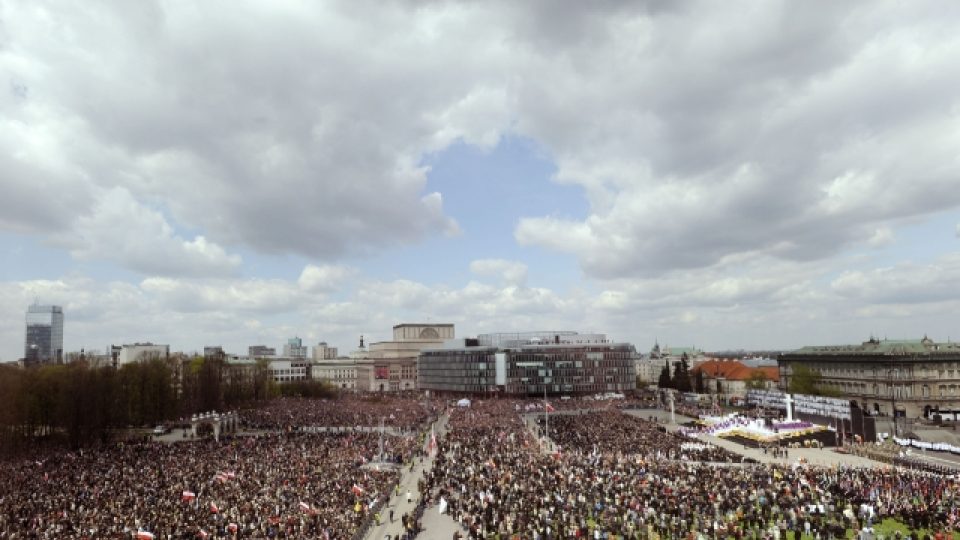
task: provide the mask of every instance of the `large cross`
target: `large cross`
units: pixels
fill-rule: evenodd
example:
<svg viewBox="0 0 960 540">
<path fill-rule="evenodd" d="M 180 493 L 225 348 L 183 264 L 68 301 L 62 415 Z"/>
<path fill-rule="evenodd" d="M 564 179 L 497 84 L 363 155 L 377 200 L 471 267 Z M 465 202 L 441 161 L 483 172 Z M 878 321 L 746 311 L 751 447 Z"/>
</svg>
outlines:
<svg viewBox="0 0 960 540">
<path fill-rule="evenodd" d="M 785 402 L 787 414 L 786 421 L 791 423 L 793 420 L 793 409 L 792 404 L 793 406 L 794 401 L 791 394 L 785 394 L 784 402 Z"/>
</svg>

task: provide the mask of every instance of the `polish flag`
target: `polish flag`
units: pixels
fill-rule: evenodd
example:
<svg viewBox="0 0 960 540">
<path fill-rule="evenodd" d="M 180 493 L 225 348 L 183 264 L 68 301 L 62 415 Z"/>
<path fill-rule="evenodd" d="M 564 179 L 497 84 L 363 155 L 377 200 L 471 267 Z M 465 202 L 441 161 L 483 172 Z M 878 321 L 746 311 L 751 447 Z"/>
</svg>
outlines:
<svg viewBox="0 0 960 540">
<path fill-rule="evenodd" d="M 357 484 L 356 485 L 355 483 L 351 489 L 354 495 L 358 496 L 362 494 L 364 490 Z"/>
<path fill-rule="evenodd" d="M 548 402 L 547 402 L 545 407 L 547 412 L 554 412 L 555 410 L 555 408 Z"/>
<path fill-rule="evenodd" d="M 210 509 L 211 513 L 215 513 L 213 514 L 219 513 L 219 509 L 217 505 L 213 502 L 211 502 L 210 505 Z"/>
<path fill-rule="evenodd" d="M 209 537 L 209 533 L 208 533 L 202 529 L 200 529 L 197 534 L 198 538 L 205 539 Z"/>
<path fill-rule="evenodd" d="M 147 531 L 142 531 L 142 530 L 137 532 L 136 539 L 139 540 L 154 540 L 155 537 L 154 534 Z"/>
<path fill-rule="evenodd" d="M 185 502 L 187 502 L 191 501 L 196 498 L 196 494 L 194 492 L 186 490 L 182 492 L 181 500 Z"/>
<path fill-rule="evenodd" d="M 299 504 L 300 509 L 305 512 L 309 512 L 311 508 L 309 504 L 301 501 Z"/>
<path fill-rule="evenodd" d="M 236 533 L 238 529 L 238 525 L 235 523 L 230 523 L 227 525 L 227 529 L 232 533 Z"/>
</svg>

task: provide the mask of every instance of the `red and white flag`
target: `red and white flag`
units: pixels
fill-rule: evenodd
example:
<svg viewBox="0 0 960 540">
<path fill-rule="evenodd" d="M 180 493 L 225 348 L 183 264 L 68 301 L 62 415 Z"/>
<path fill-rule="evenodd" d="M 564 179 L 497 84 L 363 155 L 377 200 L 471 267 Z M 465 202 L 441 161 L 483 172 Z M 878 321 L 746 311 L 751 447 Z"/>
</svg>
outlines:
<svg viewBox="0 0 960 540">
<path fill-rule="evenodd" d="M 548 401 L 545 406 L 547 412 L 554 412 L 555 410 L 555 409 Z"/>
<path fill-rule="evenodd" d="M 354 495 L 358 496 L 362 494 L 364 490 L 358 484 L 354 484 L 351 490 Z"/>
<path fill-rule="evenodd" d="M 202 529 L 200 529 L 197 534 L 198 538 L 205 539 L 209 537 L 209 533 Z"/>
<path fill-rule="evenodd" d="M 227 529 L 232 533 L 236 533 L 238 529 L 238 525 L 235 523 L 230 523 L 227 525 Z"/>
<path fill-rule="evenodd" d="M 154 540 L 155 537 L 154 534 L 147 531 L 142 531 L 142 530 L 137 532 L 136 539 L 139 540 Z"/>
<path fill-rule="evenodd" d="M 299 504 L 299 508 L 304 512 L 308 512 L 312 509 L 308 503 L 301 501 Z"/>
<path fill-rule="evenodd" d="M 215 513 L 213 514 L 219 513 L 219 509 L 217 505 L 213 502 L 211 502 L 210 505 L 210 509 L 211 513 Z"/>
<path fill-rule="evenodd" d="M 192 491 L 184 490 L 182 493 L 181 500 L 185 502 L 188 502 L 193 500 L 196 498 L 196 494 Z"/>
<path fill-rule="evenodd" d="M 434 455 L 437 450 L 437 443 L 435 433 L 432 427 L 431 429 L 431 434 L 426 447 L 426 451 L 430 456 Z"/>
</svg>

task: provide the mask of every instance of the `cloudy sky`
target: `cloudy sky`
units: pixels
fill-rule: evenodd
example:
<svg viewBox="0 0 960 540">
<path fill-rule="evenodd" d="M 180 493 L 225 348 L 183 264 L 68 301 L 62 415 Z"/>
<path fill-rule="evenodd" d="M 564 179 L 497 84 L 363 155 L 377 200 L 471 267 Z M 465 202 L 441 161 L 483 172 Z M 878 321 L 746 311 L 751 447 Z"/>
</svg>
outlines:
<svg viewBox="0 0 960 540">
<path fill-rule="evenodd" d="M 67 351 L 150 340 L 190 352 L 217 343 L 238 354 L 254 343 L 279 347 L 291 335 L 352 350 L 360 335 L 386 340 L 397 322 L 455 322 L 460 337 L 484 332 L 553 329 L 600 331 L 648 350 L 654 342 L 705 348 L 781 348 L 862 341 L 870 336 L 960 340 L 960 2 L 483 1 L 144 1 L 62 2 L 0 0 L 0 361 L 22 356 L 25 309 L 35 299 L 65 306 Z"/>
</svg>

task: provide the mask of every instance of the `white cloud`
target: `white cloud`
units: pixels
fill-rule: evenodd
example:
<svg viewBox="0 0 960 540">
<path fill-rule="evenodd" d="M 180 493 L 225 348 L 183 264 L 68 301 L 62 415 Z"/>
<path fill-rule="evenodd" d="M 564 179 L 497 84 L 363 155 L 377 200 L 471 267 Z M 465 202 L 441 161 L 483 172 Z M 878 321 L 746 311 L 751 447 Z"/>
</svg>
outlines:
<svg viewBox="0 0 960 540">
<path fill-rule="evenodd" d="M 518 286 L 523 286 L 526 282 L 528 269 L 526 264 L 520 262 L 501 259 L 481 259 L 470 262 L 470 271 L 480 276 L 493 276 L 501 279 L 507 283 Z"/>
<path fill-rule="evenodd" d="M 847 271 L 832 281 L 831 288 L 843 297 L 855 299 L 871 304 L 918 304 L 960 300 L 960 253 L 951 253 L 930 264 L 919 264 L 908 262 L 901 263 L 894 266 L 874 269 L 869 271 Z"/>
<path fill-rule="evenodd" d="M 307 265 L 302 271 L 298 279 L 298 284 L 301 289 L 308 292 L 317 292 L 326 293 L 334 291 L 346 280 L 354 273 L 353 269 L 341 266 L 331 265 Z"/>
<path fill-rule="evenodd" d="M 177 236 L 164 216 L 158 211 L 147 207 L 135 200 L 125 188 L 114 188 L 98 196 L 91 213 L 80 215 L 71 229 L 58 235 L 57 243 L 68 248 L 72 255 L 81 260 L 109 260 L 136 271 L 149 275 L 200 276 L 230 275 L 239 267 L 241 260 L 238 255 L 228 255 L 224 249 L 200 235 L 189 241 Z"/>
</svg>

